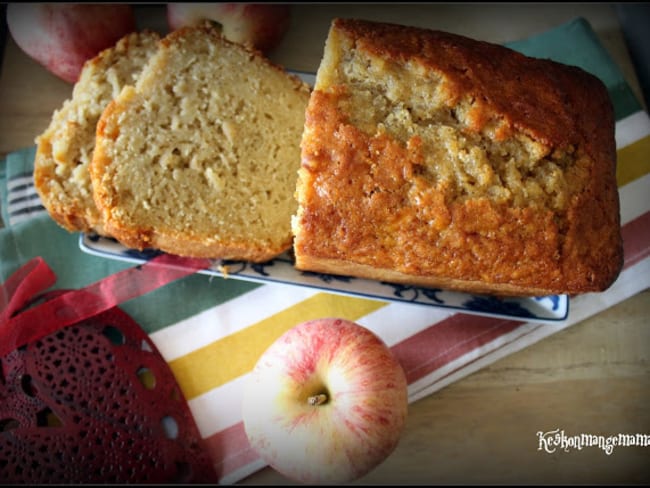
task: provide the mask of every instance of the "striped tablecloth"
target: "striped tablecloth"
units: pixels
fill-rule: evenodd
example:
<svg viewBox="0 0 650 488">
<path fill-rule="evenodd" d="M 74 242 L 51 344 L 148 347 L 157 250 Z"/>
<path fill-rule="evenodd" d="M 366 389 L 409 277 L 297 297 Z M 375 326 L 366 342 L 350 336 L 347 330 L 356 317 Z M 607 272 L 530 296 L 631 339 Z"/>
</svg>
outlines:
<svg viewBox="0 0 650 488">
<path fill-rule="evenodd" d="M 613 286 L 604 293 L 583 295 L 571 299 L 569 318 L 551 325 L 469 315 L 432 307 L 329 294 L 318 290 L 278 284 L 261 284 L 194 274 L 120 305 L 149 333 L 178 380 L 223 483 L 232 483 L 265 466 L 247 444 L 240 413 L 241 389 L 258 356 L 284 331 L 311 318 L 334 316 L 351 319 L 373 330 L 393 348 L 408 377 L 410 401 L 415 401 L 475 371 L 628 298 L 650 286 L 650 130 L 650 120 L 586 21 L 578 19 L 536 37 L 509 45 L 532 56 L 547 57 L 570 64 L 576 64 L 600 77 L 607 85 L 616 110 L 617 171 L 625 252 L 625 268 Z M 32 186 L 33 147 L 11 153 L 0 164 L 0 201 L 4 226 L 0 231 L 0 283 L 33 257 L 42 256 L 57 274 L 57 288 L 81 288 L 132 265 L 82 253 L 78 246 L 78 237 L 57 227 L 45 212 Z"/>
</svg>

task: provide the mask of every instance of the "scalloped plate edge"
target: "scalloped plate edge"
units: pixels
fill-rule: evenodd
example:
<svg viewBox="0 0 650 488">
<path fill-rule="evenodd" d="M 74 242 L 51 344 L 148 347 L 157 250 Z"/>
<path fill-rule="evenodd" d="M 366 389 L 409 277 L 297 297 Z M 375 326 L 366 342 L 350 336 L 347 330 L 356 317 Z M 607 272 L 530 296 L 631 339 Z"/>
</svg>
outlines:
<svg viewBox="0 0 650 488">
<path fill-rule="evenodd" d="M 567 319 L 569 311 L 569 297 L 565 295 L 555 295 L 540 297 L 524 297 L 500 298 L 484 295 L 477 295 L 439 289 L 415 287 L 350 277 L 298 271 L 293 265 L 293 260 L 287 252 L 270 261 L 260 264 L 237 261 L 213 260 L 213 266 L 198 272 L 227 279 L 235 279 L 266 284 L 281 284 L 314 288 L 331 293 L 392 302 L 407 303 L 420 306 L 441 308 L 468 314 L 541 323 L 556 323 Z M 140 264 L 161 252 L 153 250 L 139 251 L 128 249 L 113 239 L 89 234 L 80 234 L 79 247 L 85 253 L 104 258 Z"/>
</svg>

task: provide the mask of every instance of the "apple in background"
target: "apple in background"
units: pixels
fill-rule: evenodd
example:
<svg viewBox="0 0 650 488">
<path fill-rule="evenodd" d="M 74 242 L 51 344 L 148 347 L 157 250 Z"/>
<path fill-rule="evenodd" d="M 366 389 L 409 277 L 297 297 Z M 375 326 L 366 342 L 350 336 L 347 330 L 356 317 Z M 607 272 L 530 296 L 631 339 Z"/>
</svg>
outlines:
<svg viewBox="0 0 650 488">
<path fill-rule="evenodd" d="M 226 39 L 241 44 L 247 44 L 264 53 L 268 53 L 280 42 L 289 27 L 290 19 L 290 6 L 277 4 L 220 3 L 169 3 L 167 7 L 167 21 L 171 30 L 190 25 L 194 25 L 207 20 L 221 25 L 222 33 Z"/>
<path fill-rule="evenodd" d="M 292 328 L 280 337 L 261 355 L 252 372 L 244 391 L 242 409 L 245 432 L 251 445 L 265 462 L 288 478 L 307 484 L 335 484 L 348 482 L 363 476 L 384 461 L 397 445 L 405 424 L 408 408 L 407 383 L 403 369 L 386 344 L 369 329 L 350 321 L 333 317 L 304 322 Z"/>
<path fill-rule="evenodd" d="M 15 42 L 25 53 L 38 62 L 55 75 L 70 83 L 76 83 L 85 61 L 93 57 L 101 51 L 114 45 L 120 38 L 136 29 L 135 16 L 131 6 L 126 4 L 88 4 L 42 3 L 10 3 L 7 8 L 6 17 L 8 28 Z"/>
</svg>

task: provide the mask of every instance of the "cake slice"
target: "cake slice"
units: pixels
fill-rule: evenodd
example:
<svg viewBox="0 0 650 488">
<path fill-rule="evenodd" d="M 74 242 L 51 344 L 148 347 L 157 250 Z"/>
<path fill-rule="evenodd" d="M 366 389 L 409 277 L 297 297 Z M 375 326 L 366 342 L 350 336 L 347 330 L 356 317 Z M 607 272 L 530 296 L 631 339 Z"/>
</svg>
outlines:
<svg viewBox="0 0 650 488">
<path fill-rule="evenodd" d="M 125 246 L 138 249 L 153 248 L 177 255 L 259 262 L 268 260 L 290 248 L 292 243 L 291 217 L 298 207 L 294 197 L 296 176 L 300 163 L 300 142 L 310 88 L 297 77 L 288 73 L 257 52 L 226 40 L 207 25 L 176 30 L 161 40 L 160 48 L 143 71 L 136 85 L 126 87 L 106 109 L 98 123 L 97 142 L 91 167 L 94 198 L 108 232 Z"/>
<path fill-rule="evenodd" d="M 504 47 L 444 32 L 350 19 L 333 20 L 307 111 L 297 192 L 299 208 L 292 221 L 297 269 L 347 275 L 397 283 L 498 295 L 532 296 L 603 291 L 614 282 L 623 265 L 616 172 L 613 108 L 603 82 L 580 69 L 547 60 L 530 58 Z"/>
<path fill-rule="evenodd" d="M 125 85 L 134 83 L 149 57 L 156 51 L 159 35 L 149 31 L 128 34 L 118 41 L 115 46 L 107 49 L 85 63 L 78 81 L 74 86 L 72 96 L 54 113 L 47 129 L 36 138 L 37 150 L 34 165 L 34 185 L 45 207 L 56 222 L 68 231 L 93 232 L 105 234 L 99 212 L 95 206 L 88 168 L 94 150 L 96 125 L 104 109 Z"/>
</svg>

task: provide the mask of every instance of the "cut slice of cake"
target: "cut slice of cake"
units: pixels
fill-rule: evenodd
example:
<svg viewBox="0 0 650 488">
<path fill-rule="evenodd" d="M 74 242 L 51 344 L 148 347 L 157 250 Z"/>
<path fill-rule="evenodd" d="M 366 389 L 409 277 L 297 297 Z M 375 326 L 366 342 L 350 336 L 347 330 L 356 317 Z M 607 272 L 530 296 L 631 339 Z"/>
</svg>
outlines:
<svg viewBox="0 0 650 488">
<path fill-rule="evenodd" d="M 297 192 L 299 209 L 292 221 L 297 269 L 347 275 L 398 283 L 499 295 L 525 295 L 572 294 L 603 290 L 610 286 L 621 270 L 622 260 L 613 109 L 602 81 L 578 68 L 527 57 L 504 47 L 438 31 L 349 19 L 336 19 L 331 26 L 307 111 Z"/>
<path fill-rule="evenodd" d="M 226 40 L 208 26 L 179 29 L 161 40 L 160 48 L 143 71 L 135 86 L 126 87 L 104 112 L 98 124 L 96 148 L 91 166 L 94 197 L 108 232 L 128 248 L 154 248 L 177 255 L 259 262 L 268 260 L 290 248 L 292 243 L 291 217 L 298 207 L 294 197 L 296 176 L 300 163 L 300 142 L 310 88 L 297 77 L 288 73 L 257 52 Z"/>
<path fill-rule="evenodd" d="M 74 86 L 72 96 L 54 113 L 47 129 L 36 138 L 37 150 L 34 165 L 34 185 L 45 207 L 56 222 L 69 231 L 94 232 L 105 235 L 99 212 L 95 206 L 88 168 L 94 150 L 96 125 L 103 111 L 111 100 L 120 93 L 123 87 L 133 83 L 151 55 L 156 51 L 160 36 L 155 32 L 144 31 L 129 34 L 118 41 L 115 46 L 107 49 L 85 63 L 78 82 Z"/>
</svg>

